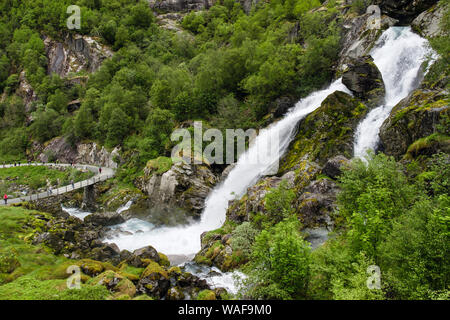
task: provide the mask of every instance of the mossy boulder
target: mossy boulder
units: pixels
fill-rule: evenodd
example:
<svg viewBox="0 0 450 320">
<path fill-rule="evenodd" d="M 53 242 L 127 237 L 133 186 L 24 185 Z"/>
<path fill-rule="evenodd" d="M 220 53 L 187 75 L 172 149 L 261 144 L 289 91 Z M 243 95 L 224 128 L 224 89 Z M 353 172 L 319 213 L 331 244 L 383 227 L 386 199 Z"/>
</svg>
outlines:
<svg viewBox="0 0 450 320">
<path fill-rule="evenodd" d="M 143 272 L 137 286 L 138 291 L 152 296 L 161 298 L 165 296 L 170 286 L 169 276 L 166 270 L 157 263 L 152 261 L 149 264 Z"/>
<path fill-rule="evenodd" d="M 298 132 L 292 143 L 287 154 L 281 160 L 279 173 L 284 173 L 296 167 L 302 160 L 315 161 L 321 166 L 329 159 L 335 156 L 340 155 L 350 158 L 353 156 L 354 133 L 359 122 L 366 116 L 368 109 L 360 100 L 340 91 L 336 91 L 325 99 L 320 107 L 310 114 L 300 122 Z"/>
<path fill-rule="evenodd" d="M 160 258 L 159 262 L 158 262 L 161 266 L 168 267 L 170 266 L 170 262 L 168 258 L 165 254 L 159 252 L 158 254 Z"/>
<path fill-rule="evenodd" d="M 216 300 L 216 295 L 214 291 L 210 290 L 203 290 L 199 292 L 196 299 L 199 300 Z"/>
<path fill-rule="evenodd" d="M 80 261 L 80 266 L 83 272 L 88 275 L 91 276 L 96 276 L 103 272 L 105 269 L 104 265 L 101 262 L 88 259 L 85 259 Z"/>
<path fill-rule="evenodd" d="M 184 293 L 182 292 L 181 288 L 177 287 L 173 287 L 169 289 L 166 296 L 167 300 L 183 300 L 185 297 Z"/>
<path fill-rule="evenodd" d="M 13 252 L 0 252 L 0 273 L 11 273 L 19 267 L 21 266 L 19 259 L 18 261 L 17 255 Z"/>
<path fill-rule="evenodd" d="M 116 297 L 124 296 L 133 297 L 136 293 L 136 288 L 131 281 L 120 274 L 115 272 L 111 270 L 107 270 L 88 282 L 93 285 L 103 285 L 107 287 L 110 291 L 115 292 Z"/>
<path fill-rule="evenodd" d="M 411 150 L 410 155 L 418 152 L 418 146 L 427 147 L 427 153 L 433 152 L 444 151 L 448 148 L 449 141 L 448 140 L 449 99 L 446 91 L 439 91 L 418 89 L 394 107 L 389 117 L 383 124 L 380 130 L 381 149 L 388 155 L 394 156 L 398 160 L 402 158 L 407 152 L 409 147 L 415 142 L 426 137 L 434 136 L 426 140 L 422 140 Z"/>
</svg>

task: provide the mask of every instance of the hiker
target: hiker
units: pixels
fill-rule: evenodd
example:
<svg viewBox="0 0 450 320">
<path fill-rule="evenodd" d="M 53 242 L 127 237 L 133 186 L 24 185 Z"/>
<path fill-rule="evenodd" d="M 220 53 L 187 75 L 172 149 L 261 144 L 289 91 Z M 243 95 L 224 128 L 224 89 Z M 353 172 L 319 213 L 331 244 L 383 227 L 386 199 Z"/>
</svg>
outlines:
<svg viewBox="0 0 450 320">
<path fill-rule="evenodd" d="M 5 205 L 7 205 L 7 203 L 8 197 L 6 193 L 5 193 L 3 198 L 4 198 Z"/>
<path fill-rule="evenodd" d="M 75 188 L 74 185 L 74 181 L 72 178 L 71 183 L 73 190 Z"/>
<path fill-rule="evenodd" d="M 54 192 L 52 192 L 52 187 L 49 187 L 48 191 L 48 195 L 50 195 Z"/>
<path fill-rule="evenodd" d="M 100 166 L 99 168 L 99 174 L 103 173 L 102 172 L 102 168 Z"/>
</svg>

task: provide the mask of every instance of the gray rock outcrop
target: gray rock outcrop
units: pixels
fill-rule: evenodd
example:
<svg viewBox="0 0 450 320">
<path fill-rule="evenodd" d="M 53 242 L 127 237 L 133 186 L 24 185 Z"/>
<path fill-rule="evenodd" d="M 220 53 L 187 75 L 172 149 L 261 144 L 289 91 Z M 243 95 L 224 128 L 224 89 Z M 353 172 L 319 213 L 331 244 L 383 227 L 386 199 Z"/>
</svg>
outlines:
<svg viewBox="0 0 450 320">
<path fill-rule="evenodd" d="M 75 73 L 84 70 L 91 72 L 97 71 L 103 61 L 113 55 L 112 51 L 107 47 L 103 45 L 93 37 L 67 35 L 62 43 L 47 37 L 43 40 L 46 48 L 46 54 L 48 58 L 48 74 L 55 73 L 61 77 L 65 77 L 70 73 Z"/>
<path fill-rule="evenodd" d="M 373 61 L 373 58 L 369 56 L 364 56 L 350 61 L 348 66 L 343 75 L 342 81 L 353 93 L 356 97 L 360 98 L 364 101 L 368 102 L 367 105 L 371 107 L 378 105 L 384 99 L 385 93 L 385 88 L 381 72 L 379 70 Z"/>
</svg>

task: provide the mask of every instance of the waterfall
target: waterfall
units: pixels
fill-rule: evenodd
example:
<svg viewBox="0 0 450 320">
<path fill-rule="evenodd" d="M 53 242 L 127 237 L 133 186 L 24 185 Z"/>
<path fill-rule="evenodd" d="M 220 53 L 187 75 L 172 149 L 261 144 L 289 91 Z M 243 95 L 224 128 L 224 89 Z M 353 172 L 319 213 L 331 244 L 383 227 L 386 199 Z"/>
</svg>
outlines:
<svg viewBox="0 0 450 320">
<path fill-rule="evenodd" d="M 240 158 L 225 180 L 212 191 L 206 200 L 206 205 L 199 222 L 185 227 L 165 227 L 128 235 L 119 235 L 107 241 L 117 244 L 120 249 L 133 250 L 147 245 L 151 245 L 160 251 L 168 255 L 180 255 L 191 257 L 201 249 L 200 236 L 203 232 L 220 228 L 224 222 L 229 201 L 241 197 L 251 185 L 268 172 L 286 151 L 295 135 L 296 126 L 300 120 L 318 108 L 327 96 L 338 90 L 349 93 L 348 89 L 343 85 L 341 79 L 338 79 L 326 89 L 318 91 L 301 100 L 280 120 L 261 130 L 251 146 Z M 257 162 L 253 161 L 262 153 L 267 155 L 265 161 Z M 274 136 L 279 140 L 275 148 L 267 141 L 273 141 Z M 122 229 L 126 229 L 126 225 L 122 225 Z"/>
<path fill-rule="evenodd" d="M 379 135 L 380 129 L 383 123 L 388 117 L 394 106 L 416 89 L 420 83 L 420 75 L 421 66 L 427 58 L 434 59 L 434 54 L 432 50 L 429 46 L 427 40 L 412 32 L 410 27 L 391 27 L 383 33 L 380 37 L 371 53 L 375 63 L 381 72 L 386 89 L 386 94 L 384 104 L 372 110 L 358 126 L 355 136 L 354 153 L 355 157 L 364 158 L 369 150 L 375 150 L 379 141 Z"/>
</svg>

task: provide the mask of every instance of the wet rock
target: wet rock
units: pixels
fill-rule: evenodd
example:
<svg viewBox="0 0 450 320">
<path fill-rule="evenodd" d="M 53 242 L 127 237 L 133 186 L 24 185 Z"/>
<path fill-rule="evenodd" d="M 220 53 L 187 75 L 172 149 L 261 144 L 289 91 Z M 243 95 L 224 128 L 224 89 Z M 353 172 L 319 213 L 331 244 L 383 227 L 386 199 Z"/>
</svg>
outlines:
<svg viewBox="0 0 450 320">
<path fill-rule="evenodd" d="M 158 262 L 160 261 L 160 257 L 156 249 L 151 246 L 148 246 L 141 248 L 134 251 L 133 254 L 135 256 L 140 258 L 141 259 L 149 259 L 153 261 Z"/>
<path fill-rule="evenodd" d="M 342 173 L 342 167 L 348 164 L 350 162 L 349 161 L 346 157 L 339 155 L 328 160 L 322 170 L 323 173 L 330 177 L 334 179 L 337 179 Z"/>
<path fill-rule="evenodd" d="M 369 106 L 374 107 L 381 103 L 385 95 L 385 88 L 381 73 L 373 61 L 373 58 L 369 56 L 365 56 L 357 59 L 354 59 L 350 62 L 349 62 L 347 70 L 344 72 L 342 80 L 343 84 L 347 86 L 353 93 L 356 96 L 367 102 Z"/>
<path fill-rule="evenodd" d="M 113 212 L 97 212 L 99 213 L 94 213 L 89 215 L 84 218 L 85 223 L 92 223 L 93 225 L 102 226 L 110 226 L 120 224 L 126 221 L 125 220 L 119 213 Z"/>
<path fill-rule="evenodd" d="M 164 212 L 171 213 L 178 212 L 198 218 L 205 207 L 205 200 L 218 180 L 218 178 L 207 165 L 202 164 L 200 165 L 188 164 L 180 162 L 173 165 L 163 173 L 159 173 L 150 160 L 150 162 L 144 170 L 144 176 L 137 179 L 136 184 L 142 191 L 148 195 L 149 207 L 151 207 L 150 214 L 157 214 L 158 212 Z"/>
<path fill-rule="evenodd" d="M 280 174 L 298 169 L 302 172 L 305 172 L 305 166 L 313 162 L 323 166 L 330 158 L 340 155 L 350 158 L 353 156 L 354 141 L 354 135 L 357 127 L 360 122 L 366 115 L 370 109 L 358 99 L 340 91 L 336 91 L 325 99 L 319 108 L 300 121 L 298 131 L 288 150 L 287 154 L 280 160 Z"/>
<path fill-rule="evenodd" d="M 341 52 L 339 53 L 338 70 L 342 72 L 347 68 L 347 64 L 353 59 L 357 59 L 369 54 L 382 32 L 383 31 L 396 24 L 398 20 L 392 18 L 384 15 L 381 16 L 380 21 L 380 25 L 381 29 L 374 28 L 372 24 L 372 14 L 365 14 L 356 17 L 351 16 L 343 22 L 343 31 L 341 37 Z"/>
</svg>

